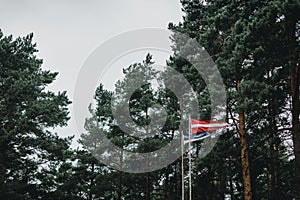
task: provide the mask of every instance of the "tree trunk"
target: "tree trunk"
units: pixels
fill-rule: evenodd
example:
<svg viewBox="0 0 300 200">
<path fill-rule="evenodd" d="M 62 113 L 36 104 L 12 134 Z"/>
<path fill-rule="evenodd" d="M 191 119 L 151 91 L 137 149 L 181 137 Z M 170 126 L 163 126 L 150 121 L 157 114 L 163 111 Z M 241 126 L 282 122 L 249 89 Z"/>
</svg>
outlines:
<svg viewBox="0 0 300 200">
<path fill-rule="evenodd" d="M 146 199 L 149 200 L 150 200 L 151 197 L 150 192 L 150 176 L 148 171 L 146 174 Z M 146 119 L 147 123 L 146 128 L 146 135 L 148 135 L 148 129 L 149 131 L 148 127 L 149 129 L 148 124 L 148 117 L 149 119 L 148 113 L 148 109 L 147 107 L 145 111 L 146 115 Z M 146 160 L 146 164 L 148 170 L 149 168 L 149 156 L 147 153 Z"/>
<path fill-rule="evenodd" d="M 244 193 L 244 199 L 247 200 L 252 200 L 251 184 L 250 169 L 248 154 L 248 149 L 246 136 L 245 123 L 245 115 L 244 111 L 240 110 L 238 111 L 239 119 L 239 131 L 241 146 L 241 152 L 242 172 L 243 177 Z M 239 80 L 237 80 L 237 91 L 239 92 L 241 88 L 241 81 Z"/>
<path fill-rule="evenodd" d="M 279 198 L 278 181 L 278 163 L 277 165 L 278 159 L 278 152 L 277 148 L 278 148 L 275 144 L 271 144 L 270 149 L 270 156 L 272 160 L 271 161 L 269 165 L 270 175 L 270 181 L 271 185 L 270 186 L 270 196 L 272 200 L 281 199 Z M 273 139 L 272 137 L 271 139 Z"/>
<path fill-rule="evenodd" d="M 90 181 L 90 187 L 89 196 L 89 200 L 92 200 L 93 198 L 92 188 L 94 184 L 94 177 L 92 177 Z M 95 166 L 94 162 L 93 164 L 92 162 L 92 168 L 91 173 L 92 171 L 92 176 L 94 176 Z"/>
<path fill-rule="evenodd" d="M 118 196 L 118 200 L 121 200 L 122 198 L 122 189 L 123 173 L 123 161 L 124 149 L 123 151 L 124 147 L 124 139 L 125 135 L 126 134 L 122 133 L 122 148 L 120 154 L 120 168 L 119 173 L 118 188 L 118 192 L 117 190 Z"/>
<path fill-rule="evenodd" d="M 234 191 L 233 183 L 234 185 L 233 181 L 234 183 L 232 176 L 230 176 L 229 179 L 230 183 L 229 181 L 230 187 L 230 198 L 231 200 L 235 200 Z"/>
<path fill-rule="evenodd" d="M 177 188 L 178 188 L 178 196 L 180 196 L 182 200 L 183 197 L 184 199 L 184 186 L 185 188 L 184 181 L 184 157 L 182 154 L 180 161 L 177 166 L 178 166 L 178 174 L 179 184 Z"/>
<path fill-rule="evenodd" d="M 245 117 L 244 112 L 240 111 L 239 114 L 239 127 L 241 147 L 241 153 L 242 167 L 242 171 L 244 187 L 244 199 L 247 200 L 252 200 L 251 184 L 250 171 L 249 161 L 248 154 L 248 150 L 246 137 L 245 126 Z"/>
<path fill-rule="evenodd" d="M 122 171 L 120 171 L 119 174 L 118 189 L 118 200 L 121 200 L 122 198 Z"/>
<path fill-rule="evenodd" d="M 294 148 L 295 162 L 295 180 L 297 196 L 295 199 L 300 200 L 300 123 L 299 119 L 300 109 L 299 88 L 300 84 L 299 77 L 300 79 L 300 74 L 299 65 L 296 64 L 296 66 L 292 67 L 291 72 L 291 85 L 292 105 L 292 132 Z"/>
<path fill-rule="evenodd" d="M 170 196 L 169 185 L 169 174 L 167 170 L 165 173 L 165 179 L 166 177 L 165 182 L 165 186 L 164 190 L 165 188 L 164 195 L 164 199 L 166 200 L 170 200 Z"/>
<path fill-rule="evenodd" d="M 287 17 L 287 29 L 289 48 L 289 61 L 288 63 L 290 67 L 290 83 L 292 103 L 292 108 L 291 112 L 292 116 L 292 135 L 294 148 L 295 164 L 295 182 L 296 200 L 300 200 L 300 121 L 299 117 L 300 111 L 300 101 L 299 97 L 300 89 L 300 80 L 299 58 L 298 45 L 296 35 L 296 25 L 297 24 L 300 16 L 298 10 L 291 10 Z"/>
<path fill-rule="evenodd" d="M 151 200 L 150 197 L 150 180 L 149 173 L 147 173 L 146 176 L 146 190 L 147 198 L 145 199 L 150 200 Z"/>
<path fill-rule="evenodd" d="M 279 151 L 278 149 L 280 145 L 278 142 L 279 140 L 277 134 L 276 134 L 278 131 L 276 123 L 276 117 L 274 112 L 273 111 L 273 101 L 271 100 L 269 107 L 270 119 L 269 117 L 270 125 L 270 134 L 269 145 L 270 155 L 271 161 L 269 162 L 270 180 L 270 193 L 269 198 L 271 197 L 272 200 L 276 200 L 281 198 L 279 198 L 279 194 L 278 185 L 279 185 L 278 178 L 278 173 L 279 163 L 278 161 L 279 157 Z"/>
</svg>

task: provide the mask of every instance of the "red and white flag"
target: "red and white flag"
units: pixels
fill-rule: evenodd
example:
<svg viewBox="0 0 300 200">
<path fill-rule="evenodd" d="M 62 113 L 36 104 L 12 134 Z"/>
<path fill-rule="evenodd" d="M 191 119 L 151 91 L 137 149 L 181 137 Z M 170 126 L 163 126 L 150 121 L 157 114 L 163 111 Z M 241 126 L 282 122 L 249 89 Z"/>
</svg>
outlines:
<svg viewBox="0 0 300 200">
<path fill-rule="evenodd" d="M 203 120 L 191 119 L 191 134 L 197 134 L 199 133 L 211 131 L 226 127 L 229 124 L 225 122 L 220 122 L 212 120 Z"/>
</svg>

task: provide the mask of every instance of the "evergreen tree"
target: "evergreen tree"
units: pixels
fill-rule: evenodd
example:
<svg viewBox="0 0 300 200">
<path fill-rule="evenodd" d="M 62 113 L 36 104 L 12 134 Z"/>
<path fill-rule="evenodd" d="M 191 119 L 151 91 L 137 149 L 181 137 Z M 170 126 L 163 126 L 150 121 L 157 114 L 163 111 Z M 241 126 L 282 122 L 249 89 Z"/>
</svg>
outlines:
<svg viewBox="0 0 300 200">
<path fill-rule="evenodd" d="M 152 133 L 148 125 L 151 120 L 151 116 L 155 110 L 150 110 L 150 107 L 158 102 L 157 97 L 158 93 L 151 87 L 151 82 L 157 73 L 150 67 L 153 64 L 152 57 L 148 54 L 142 63 L 136 63 L 123 70 L 124 76 L 124 80 L 117 81 L 115 91 L 111 92 L 104 89 L 103 84 L 97 88 L 95 96 L 96 104 L 96 110 L 91 110 L 93 117 L 87 120 L 86 126 L 87 132 L 81 136 L 81 142 L 86 150 L 93 152 L 102 152 L 100 149 L 110 148 L 99 139 L 99 131 L 102 131 L 112 143 L 120 148 L 114 155 L 110 155 L 108 159 L 118 167 L 119 171 L 110 168 L 104 173 L 105 177 L 114 177 L 115 180 L 110 189 L 116 191 L 115 197 L 104 196 L 106 198 L 113 198 L 120 199 L 124 198 L 139 199 L 141 198 L 152 199 L 152 195 L 160 195 L 155 190 L 159 185 L 159 173 L 153 173 L 131 174 L 123 172 L 123 168 L 130 167 L 124 160 L 128 159 L 126 151 L 132 152 L 143 153 L 154 151 L 164 144 L 161 139 L 162 135 L 158 134 L 154 136 L 147 137 L 148 134 Z M 126 101 L 129 100 L 129 113 L 132 120 L 124 131 L 118 124 L 127 123 L 128 119 L 123 117 L 124 111 L 123 101 Z M 146 76 L 146 83 L 139 88 L 136 88 L 137 79 L 144 79 Z M 102 187 L 107 183 L 102 182 L 95 182 L 95 185 Z M 145 167 L 149 168 L 151 164 L 146 157 Z M 112 112 L 118 112 L 116 115 L 120 117 L 116 119 Z M 142 127 L 142 136 L 138 127 Z M 131 94 L 132 88 L 135 91 Z M 99 166 L 100 162 L 95 165 Z"/>
<path fill-rule="evenodd" d="M 70 138 L 63 139 L 52 133 L 49 130 L 58 126 L 65 126 L 68 119 L 68 111 L 67 107 L 70 102 L 67 97 L 65 92 L 54 93 L 46 90 L 47 85 L 53 82 L 57 74 L 46 70 L 42 70 L 42 60 L 37 58 L 35 54 L 37 51 L 36 46 L 32 41 L 33 35 L 30 34 L 22 38 L 13 39 L 12 36 L 5 36 L 0 32 L 0 106 L 0 199 L 40 199 L 58 187 L 52 179 L 52 169 L 58 167 L 55 165 L 64 161 L 69 153 Z"/>
<path fill-rule="evenodd" d="M 276 180 L 280 171 L 284 171 L 284 167 L 288 161 L 280 158 L 286 154 L 287 147 L 283 145 L 284 141 L 281 130 L 285 120 L 285 106 L 288 98 L 287 91 L 289 83 L 285 81 L 291 78 L 294 91 L 293 104 L 297 104 L 299 97 L 297 83 L 297 68 L 299 61 L 296 53 L 299 48 L 299 3 L 295 2 L 267 1 L 242 1 L 238 2 L 228 1 L 189 1 L 181 0 L 185 14 L 184 22 L 177 25 L 169 24 L 172 30 L 184 33 L 197 40 L 212 56 L 221 71 L 228 93 L 228 117 L 235 126 L 238 135 L 232 133 L 232 139 L 225 136 L 226 140 L 237 141 L 233 138 L 240 138 L 241 150 L 241 164 L 245 199 L 256 199 L 264 198 L 261 194 L 272 193 L 267 198 L 275 199 L 279 197 L 276 192 L 281 184 Z M 175 66 L 183 71 L 192 67 L 175 56 L 173 62 Z M 299 123 L 299 113 L 293 109 L 293 136 L 297 138 L 297 123 Z M 271 177 L 264 180 L 267 187 L 262 193 L 258 194 L 259 183 L 257 177 Z M 294 147 L 296 159 L 297 143 L 294 138 Z M 189 75 L 191 79 L 198 76 L 196 72 Z M 211 160 L 209 165 L 215 165 L 216 160 Z M 284 180 L 286 184 L 290 185 L 289 180 Z M 255 174 L 251 176 L 250 169 Z M 264 163 L 265 159 L 271 163 Z M 232 184 L 238 185 L 239 181 Z M 291 74 L 287 73 L 291 68 Z M 268 168 L 267 172 L 262 169 Z M 209 175 L 210 179 L 215 176 Z M 292 194 L 289 192 L 282 195 Z M 228 161 L 234 159 L 230 157 Z M 295 191 L 299 191 L 296 186 Z"/>
</svg>

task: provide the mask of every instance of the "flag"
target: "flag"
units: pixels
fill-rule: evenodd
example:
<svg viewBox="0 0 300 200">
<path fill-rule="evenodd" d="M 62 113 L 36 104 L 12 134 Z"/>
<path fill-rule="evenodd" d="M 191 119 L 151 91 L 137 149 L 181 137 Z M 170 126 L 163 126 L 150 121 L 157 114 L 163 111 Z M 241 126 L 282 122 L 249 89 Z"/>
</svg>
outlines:
<svg viewBox="0 0 300 200">
<path fill-rule="evenodd" d="M 190 127 L 189 131 L 190 131 L 189 135 L 183 135 L 184 143 L 197 141 L 208 137 L 212 135 L 207 131 L 211 131 L 226 127 L 229 124 L 225 122 L 221 122 L 210 120 L 199 120 L 190 118 Z"/>
<path fill-rule="evenodd" d="M 184 143 L 197 141 L 205 138 L 210 136 L 211 135 L 207 132 L 203 132 L 197 135 L 186 135 L 182 136 L 184 137 Z"/>
<path fill-rule="evenodd" d="M 205 132 L 216 130 L 222 128 L 223 128 L 229 124 L 225 122 L 221 122 L 210 120 L 203 120 L 191 119 L 190 121 L 190 125 L 191 133 L 192 135 L 200 133 Z"/>
</svg>

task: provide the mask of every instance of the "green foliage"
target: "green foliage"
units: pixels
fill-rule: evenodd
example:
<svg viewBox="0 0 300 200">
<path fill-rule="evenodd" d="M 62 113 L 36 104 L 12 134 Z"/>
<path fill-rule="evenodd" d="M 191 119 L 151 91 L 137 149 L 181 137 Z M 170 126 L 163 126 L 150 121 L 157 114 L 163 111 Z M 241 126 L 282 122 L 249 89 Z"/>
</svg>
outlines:
<svg viewBox="0 0 300 200">
<path fill-rule="evenodd" d="M 47 85 L 53 82 L 57 74 L 41 69 L 42 60 L 36 58 L 35 53 L 37 52 L 36 45 L 32 43 L 33 34 L 13 40 L 12 36 L 5 36 L 0 32 L 0 102 L 0 195 L 1 199 L 37 199 L 57 186 L 51 179 L 51 166 L 56 164 L 65 160 L 69 153 L 70 138 L 63 139 L 49 132 L 49 128 L 66 125 L 68 119 L 68 113 L 67 106 L 70 102 L 67 97 L 65 92 L 61 92 L 57 94 L 46 90 Z"/>
<path fill-rule="evenodd" d="M 272 199 L 281 198 L 292 199 L 296 194 L 290 178 L 285 179 L 280 175 L 287 171 L 291 175 L 293 168 L 289 167 L 291 155 L 289 151 L 288 141 L 280 129 L 286 125 L 288 113 L 285 106 L 289 103 L 289 70 L 288 63 L 297 61 L 297 57 L 292 58 L 288 53 L 294 51 L 291 49 L 299 49 L 299 34 L 297 42 L 290 39 L 289 35 L 299 32 L 299 10 L 299 3 L 284 1 L 246 1 L 242 2 L 228 1 L 191 1 L 181 0 L 185 14 L 184 21 L 178 25 L 170 24 L 169 28 L 197 39 L 213 57 L 221 73 L 228 92 L 228 105 L 227 109 L 229 122 L 237 126 L 233 132 L 238 133 L 237 111 L 242 109 L 246 114 L 246 127 L 251 169 L 253 199 Z M 239 166 L 232 166 L 233 170 L 227 171 L 225 166 L 231 166 L 232 159 L 239 164 L 239 134 L 226 133 L 229 137 L 222 137 L 220 141 L 224 143 L 218 144 L 213 152 L 205 158 L 206 162 L 198 166 L 196 173 L 208 169 L 203 173 L 208 175 L 205 183 L 221 183 L 222 188 L 210 184 L 215 193 L 212 194 L 197 190 L 194 194 L 209 199 L 220 199 L 220 194 L 230 194 L 232 199 L 241 198 L 242 194 L 240 186 L 242 182 Z M 218 171 L 218 168 L 210 169 L 205 164 L 217 167 L 219 162 L 223 162 L 224 169 Z M 173 64 L 182 69 L 189 67 L 187 64 L 177 66 L 175 62 L 182 63 L 175 55 Z M 287 185 L 291 186 L 286 193 L 278 189 Z M 241 91 L 236 90 L 237 80 L 241 80 Z M 288 29 L 290 22 L 295 28 L 293 33 Z M 190 74 L 191 79 L 198 76 L 197 74 Z M 219 159 L 215 160 L 210 156 L 217 155 Z M 234 179 L 226 178 L 229 172 Z M 232 186 L 226 191 L 226 185 Z M 224 163 L 221 158 L 228 158 Z M 223 149 L 227 144 L 232 144 Z"/>
<path fill-rule="evenodd" d="M 248 144 L 253 199 L 292 199 L 295 195 L 294 182 L 292 181 L 293 165 L 291 150 L 288 145 L 290 132 L 281 130 L 290 125 L 288 112 L 286 106 L 289 102 L 289 70 L 287 66 L 289 61 L 288 50 L 289 46 L 287 26 L 291 14 L 287 12 L 288 8 L 294 10 L 299 7 L 297 3 L 275 1 L 251 1 L 247 2 L 219 1 L 199 1 L 181 0 L 184 14 L 184 21 L 178 25 L 170 24 L 169 28 L 175 32 L 179 32 L 197 40 L 213 58 L 222 75 L 227 93 L 227 119 L 233 126 L 222 136 L 213 150 L 207 157 L 200 159 L 202 143 L 198 142 L 193 144 L 193 197 L 197 199 L 222 199 L 226 198 L 237 199 L 243 199 L 243 180 L 241 167 L 240 144 L 237 111 L 244 111 L 246 118 L 246 136 Z M 150 120 L 147 116 L 147 108 L 156 103 L 162 105 L 167 113 L 167 121 L 158 137 L 140 141 L 124 135 L 118 127 L 106 125 L 110 127 L 107 132 L 108 137 L 118 145 L 124 147 L 134 143 L 139 144 L 131 151 L 138 151 L 147 152 L 155 149 L 174 137 L 178 132 L 178 123 L 180 119 L 180 112 L 179 101 L 171 91 L 162 87 L 155 92 L 148 83 L 141 88 L 136 90 L 130 98 L 130 113 L 133 120 L 141 126 L 147 126 Z M 189 43 L 184 43 L 174 34 L 172 38 L 174 55 L 168 60 L 168 66 L 183 74 L 198 95 L 201 119 L 210 119 L 210 96 L 205 83 L 201 76 L 191 64 L 179 56 L 178 52 L 180 48 L 189 49 Z M 180 195 L 180 159 L 164 169 L 151 173 L 152 186 L 151 191 L 152 198 L 179 199 Z M 150 77 L 161 79 L 151 69 L 147 72 L 145 67 L 150 61 L 148 55 L 143 64 L 137 63 L 124 70 L 125 78 L 116 85 L 117 98 L 128 95 L 131 88 L 135 86 L 135 79 L 148 72 Z M 123 174 L 122 189 L 122 196 L 137 199 L 142 196 L 132 196 L 136 187 L 140 191 L 145 191 L 145 186 L 139 182 L 144 180 L 142 176 Z M 103 95 L 104 101 L 97 104 L 97 110 L 103 110 L 96 114 L 100 123 L 113 121 L 112 114 L 109 110 L 111 97 Z M 241 81 L 241 90 L 237 89 L 237 80 Z M 127 186 L 126 180 L 130 180 L 134 187 Z M 103 94 L 110 93 L 99 86 Z M 162 75 L 168 75 L 168 68 Z M 171 80 L 179 80 L 175 75 Z M 96 96 L 97 102 L 101 99 Z"/>
<path fill-rule="evenodd" d="M 170 88 L 165 88 L 164 80 L 173 69 L 183 75 L 197 94 L 201 119 L 211 119 L 211 98 L 206 84 L 194 66 L 185 59 L 178 55 L 180 50 L 193 49 L 191 43 L 183 41 L 175 32 L 182 33 L 198 41 L 212 57 L 219 69 L 226 87 L 227 97 L 226 119 L 231 125 L 220 138 L 213 150 L 204 158 L 200 158 L 205 147 L 201 141 L 192 143 L 193 199 L 244 199 L 241 148 L 238 113 L 243 112 L 245 117 L 247 148 L 249 152 L 249 158 L 253 199 L 295 199 L 297 191 L 294 185 L 300 185 L 294 178 L 299 160 L 295 159 L 300 152 L 292 146 L 292 140 L 297 136 L 295 130 L 291 133 L 290 127 L 298 123 L 291 123 L 291 111 L 295 119 L 295 99 L 292 81 L 293 72 L 299 69 L 300 5 L 298 1 L 262 0 L 240 1 L 218 0 L 201 1 L 197 0 L 181 0 L 184 15 L 183 20 L 178 25 L 170 24 L 168 28 L 174 32 L 172 38 L 174 55 L 167 61 L 168 67 L 160 74 L 150 66 L 154 63 L 150 54 L 140 63 L 134 63 L 123 70 L 124 79 L 117 82 L 114 91 L 107 91 L 101 83 L 95 92 L 96 108 L 89 107 L 92 116 L 85 121 L 86 133 L 81 135 L 79 142 L 82 146 L 74 151 L 69 150 L 71 138 L 60 138 L 48 130 L 58 126 L 65 126 L 68 119 L 67 107 L 70 103 L 65 92 L 54 93 L 45 89 L 53 81 L 58 74 L 42 69 L 42 60 L 36 58 L 36 45 L 32 43 L 32 34 L 14 40 L 11 36 L 5 37 L 0 30 L 0 195 L 0 199 L 90 199 L 181 199 L 181 159 L 177 160 L 165 168 L 152 172 L 137 174 L 126 173 L 121 170 L 125 167 L 126 152 L 139 153 L 152 152 L 162 147 L 179 135 L 181 112 L 180 101 Z M 150 125 L 152 120 L 162 118 L 155 116 L 159 108 L 154 105 L 160 105 L 165 110 L 166 122 L 162 128 L 149 137 L 139 137 L 141 132 L 147 134 L 151 132 Z M 97 156 L 105 157 L 105 153 L 109 148 L 109 143 L 102 138 L 100 131 L 119 149 L 106 157 L 108 161 L 118 167 L 120 171 L 105 165 L 98 160 Z M 131 122 L 127 122 L 126 109 L 123 102 L 128 102 Z M 181 81 L 175 73 L 168 81 Z M 122 123 L 130 124 L 125 131 L 118 125 Z M 184 171 L 187 175 L 187 159 L 184 159 Z M 146 158 L 145 169 L 151 165 Z M 158 86 L 152 87 L 154 81 L 158 81 Z M 144 82 L 141 86 L 137 87 L 137 82 Z M 182 85 L 182 94 L 187 89 Z M 187 194 L 188 186 L 186 182 L 185 187 Z M 191 111 L 191 115 L 199 115 Z M 166 155 L 160 155 L 162 160 Z"/>
</svg>

